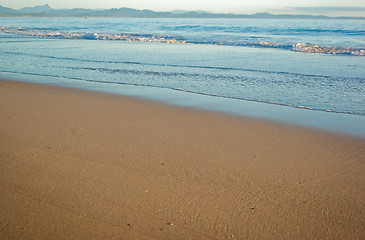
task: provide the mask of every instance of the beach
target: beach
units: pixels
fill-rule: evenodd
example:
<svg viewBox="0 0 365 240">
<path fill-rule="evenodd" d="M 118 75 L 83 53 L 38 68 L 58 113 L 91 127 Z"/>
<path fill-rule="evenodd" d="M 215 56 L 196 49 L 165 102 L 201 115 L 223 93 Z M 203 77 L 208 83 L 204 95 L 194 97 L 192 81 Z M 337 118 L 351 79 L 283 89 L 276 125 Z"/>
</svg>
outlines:
<svg viewBox="0 0 365 240">
<path fill-rule="evenodd" d="M 173 106 L 128 97 L 43 85 L 1 80 L 0 85 L 0 190 L 0 239 L 365 239 L 365 160 L 365 139 L 271 122 Z"/>
</svg>

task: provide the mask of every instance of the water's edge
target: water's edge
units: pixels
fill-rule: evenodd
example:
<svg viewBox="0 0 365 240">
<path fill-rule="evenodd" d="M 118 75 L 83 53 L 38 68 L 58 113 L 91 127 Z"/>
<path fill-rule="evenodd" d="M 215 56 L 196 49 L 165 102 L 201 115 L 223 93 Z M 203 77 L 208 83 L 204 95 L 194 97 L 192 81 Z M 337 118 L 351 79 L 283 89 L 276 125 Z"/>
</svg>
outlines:
<svg viewBox="0 0 365 240">
<path fill-rule="evenodd" d="M 158 88 L 143 86 L 109 84 L 101 87 L 99 83 L 90 82 L 78 84 L 71 79 L 61 78 L 63 79 L 47 76 L 37 76 L 29 81 L 29 75 L 16 74 L 12 73 L 1 73 L 0 78 L 15 81 L 42 84 L 104 93 L 131 97 L 158 102 L 163 104 L 221 113 L 236 116 L 262 120 L 328 132 L 336 133 L 359 138 L 365 139 L 365 117 L 359 115 L 341 114 L 333 112 L 323 112 L 278 105 L 235 99 L 224 98 L 213 96 L 177 91 L 172 89 Z"/>
</svg>

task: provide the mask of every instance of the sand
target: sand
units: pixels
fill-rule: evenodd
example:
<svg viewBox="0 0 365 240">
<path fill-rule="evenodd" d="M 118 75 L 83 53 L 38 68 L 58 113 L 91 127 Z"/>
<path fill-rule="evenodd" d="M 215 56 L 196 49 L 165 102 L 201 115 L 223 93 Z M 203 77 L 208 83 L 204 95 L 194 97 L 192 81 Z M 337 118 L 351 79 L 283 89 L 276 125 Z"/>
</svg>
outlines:
<svg viewBox="0 0 365 240">
<path fill-rule="evenodd" d="M 257 120 L 164 105 L 152 102 L 125 97 L 56 87 L 0 80 L 0 239 L 365 239 L 365 139 L 357 138 Z"/>
</svg>

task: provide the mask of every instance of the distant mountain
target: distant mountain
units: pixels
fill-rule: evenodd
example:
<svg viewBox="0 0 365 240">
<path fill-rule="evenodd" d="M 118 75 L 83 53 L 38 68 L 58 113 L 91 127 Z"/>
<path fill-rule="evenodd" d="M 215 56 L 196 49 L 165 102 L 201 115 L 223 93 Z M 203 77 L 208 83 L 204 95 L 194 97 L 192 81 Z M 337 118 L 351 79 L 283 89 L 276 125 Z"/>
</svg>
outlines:
<svg viewBox="0 0 365 240">
<path fill-rule="evenodd" d="M 322 15 L 296 15 L 284 14 L 276 15 L 268 13 L 258 13 L 251 15 L 251 16 L 255 18 L 268 19 L 324 19 L 339 18 L 344 19 L 348 18 L 353 19 L 352 17 L 330 17 Z"/>
<path fill-rule="evenodd" d="M 10 8 L 2 7 L 0 4 L 0 13 L 12 13 L 16 12 L 16 11 Z"/>
<path fill-rule="evenodd" d="M 183 14 L 188 12 L 190 11 L 184 10 L 175 10 L 171 11 L 171 13 L 176 14 Z"/>
<path fill-rule="evenodd" d="M 118 9 L 114 8 L 109 10 L 103 10 L 96 12 L 94 12 L 92 16 L 97 17 L 118 17 L 143 18 L 156 18 L 171 17 L 173 13 L 165 12 L 157 12 L 150 10 L 141 10 L 123 7 Z"/>
<path fill-rule="evenodd" d="M 201 13 L 211 13 L 207 11 L 200 11 L 202 10 L 194 11 L 180 10 L 174 10 L 172 11 L 171 12 L 171 13 L 176 14 L 185 14 L 190 12 Z"/>
<path fill-rule="evenodd" d="M 61 16 L 70 17 L 68 16 L 83 17 L 90 16 L 94 14 L 99 11 L 104 11 L 102 10 L 96 10 L 88 9 L 76 8 L 74 9 L 65 9 L 53 10 L 46 13 L 48 14 L 56 16 Z"/>
<path fill-rule="evenodd" d="M 18 12 L 23 13 L 46 13 L 51 11 L 55 9 L 51 8 L 48 4 L 46 4 L 42 6 L 28 7 L 26 7 L 19 10 Z"/>
<path fill-rule="evenodd" d="M 364 17 L 330 17 L 324 16 L 302 15 L 285 15 L 287 14 L 276 15 L 268 13 L 257 13 L 252 15 L 221 13 L 214 13 L 203 11 L 193 11 L 177 10 L 169 12 L 160 12 L 149 10 L 141 10 L 123 7 L 118 9 L 117 8 L 96 10 L 90 9 L 74 8 L 76 9 L 55 9 L 46 4 L 42 6 L 28 7 L 17 10 L 0 6 L 0 16 L 4 17 L 15 16 L 45 17 L 103 17 L 126 18 L 228 18 L 235 19 L 239 18 L 258 19 L 365 19 Z"/>
</svg>

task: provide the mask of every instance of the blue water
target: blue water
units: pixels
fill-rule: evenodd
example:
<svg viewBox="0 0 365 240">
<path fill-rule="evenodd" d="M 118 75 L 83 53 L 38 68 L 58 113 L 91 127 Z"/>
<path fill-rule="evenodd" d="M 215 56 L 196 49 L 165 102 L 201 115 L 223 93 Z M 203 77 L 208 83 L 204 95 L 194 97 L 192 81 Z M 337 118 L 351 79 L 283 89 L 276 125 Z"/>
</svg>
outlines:
<svg viewBox="0 0 365 240">
<path fill-rule="evenodd" d="M 326 20 L 253 20 L 239 19 L 233 20 L 211 19 L 92 19 L 70 18 L 0 18 L 0 75 L 10 78 L 117 93 L 126 95 L 130 94 L 157 99 L 165 102 L 228 112 L 233 114 L 257 117 L 324 129 L 365 136 L 365 25 L 365 21 L 360 20 L 348 21 Z"/>
<path fill-rule="evenodd" d="M 317 45 L 327 53 L 343 53 L 355 55 L 365 55 L 365 20 L 276 20 L 258 19 L 254 20 L 244 19 L 99 19 L 59 18 L 32 18 L 24 20 L 24 18 L 1 18 L 0 26 L 14 28 L 5 30 L 16 33 L 42 36 L 49 34 L 54 37 L 65 38 L 99 39 L 92 34 L 103 34 L 102 38 L 109 38 L 115 34 L 132 34 L 129 39 L 137 38 L 158 39 L 163 38 L 195 44 L 208 44 L 281 48 L 299 51 L 314 51 L 313 46 Z M 301 44 L 294 48 L 293 45 L 306 43 L 308 47 L 304 48 Z M 329 50 L 335 48 L 334 52 Z M 23 28 L 19 31 L 19 27 Z"/>
</svg>

